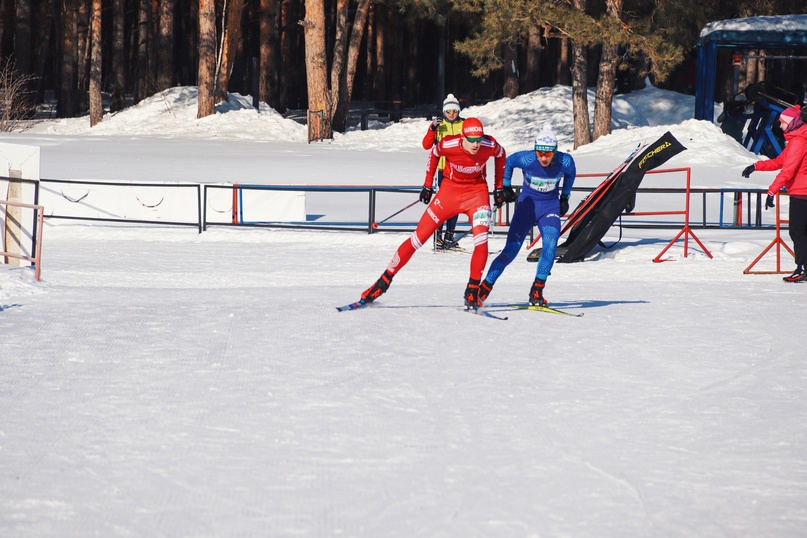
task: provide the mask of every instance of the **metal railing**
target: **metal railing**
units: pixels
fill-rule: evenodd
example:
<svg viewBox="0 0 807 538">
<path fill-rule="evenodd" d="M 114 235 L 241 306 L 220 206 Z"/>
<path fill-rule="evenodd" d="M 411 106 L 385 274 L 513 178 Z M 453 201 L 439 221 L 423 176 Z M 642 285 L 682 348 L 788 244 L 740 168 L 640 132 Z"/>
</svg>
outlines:
<svg viewBox="0 0 807 538">
<path fill-rule="evenodd" d="M 37 191 L 37 200 L 40 196 L 39 189 L 48 185 L 77 185 L 94 186 L 115 188 L 120 187 L 152 188 L 169 190 L 178 189 L 196 189 L 196 194 L 195 198 L 196 204 L 195 212 L 197 216 L 196 220 L 192 221 L 132 218 L 116 216 L 104 208 L 94 207 L 99 213 L 108 212 L 109 216 L 96 216 L 61 214 L 52 213 L 47 216 L 48 219 L 58 219 L 139 224 L 154 224 L 184 226 L 196 226 L 200 234 L 202 231 L 201 186 L 197 184 L 187 183 L 171 183 L 121 182 L 86 180 L 64 180 L 43 178 L 39 180 L 39 187 Z M 83 201 L 70 199 L 60 191 L 59 195 L 79 205 Z"/>
<path fill-rule="evenodd" d="M 417 212 L 418 206 L 375 228 L 371 225 L 403 205 L 401 196 L 416 196 L 421 186 L 346 186 L 211 184 L 179 183 L 174 184 L 72 180 L 42 179 L 39 183 L 43 186 L 62 184 L 101 186 L 108 188 L 145 187 L 164 189 L 196 189 L 195 211 L 197 220 L 179 221 L 171 219 L 123 218 L 116 216 L 86 216 L 64 212 L 51 212 L 45 218 L 87 221 L 186 226 L 195 226 L 200 233 L 212 226 L 236 226 L 364 231 L 370 234 L 383 231 L 410 231 L 414 229 L 422 211 Z M 305 221 L 289 222 L 267 222 L 251 223 L 215 222 L 208 213 L 209 193 L 215 189 L 250 191 L 248 190 L 305 191 L 309 215 Z M 694 188 L 690 189 L 692 200 L 691 227 L 700 229 L 715 228 L 748 229 L 772 228 L 776 225 L 773 215 L 767 223 L 763 206 L 766 189 L 726 188 Z M 680 228 L 684 223 L 679 220 L 642 219 L 635 218 L 621 225 L 628 228 Z M 653 195 L 656 204 L 659 199 L 656 195 L 683 196 L 687 190 L 680 188 L 650 188 L 637 189 L 637 207 L 647 208 L 644 195 Z M 508 204 L 500 210 L 501 215 L 493 225 L 508 226 L 514 204 Z M 365 197 L 366 201 L 360 204 L 333 204 L 335 196 L 344 195 L 345 201 L 358 195 Z M 573 192 L 587 195 L 594 187 L 574 187 Z M 327 204 L 311 203 L 320 199 L 327 199 Z"/>
<path fill-rule="evenodd" d="M 43 219 L 56 219 L 170 226 L 195 226 L 200 234 L 211 226 L 258 227 L 322 230 L 358 231 L 370 234 L 381 232 L 412 232 L 424 210 L 419 204 L 412 204 L 421 186 L 341 186 L 154 183 L 44 179 L 38 181 L 7 178 L 36 184 L 33 204 L 5 203 L 35 210 L 33 246 L 36 254 L 30 258 L 3 252 L 0 256 L 19 257 L 35 264 L 39 280 L 41 260 L 41 238 Z M 647 187 L 637 189 L 635 208 L 643 209 L 629 219 L 620 218 L 631 214 L 620 214 L 618 225 L 627 228 L 672 229 L 778 229 L 788 222 L 777 220 L 778 210 L 769 214 L 763 211 L 763 200 L 767 189 L 731 188 L 661 188 Z M 60 195 L 84 210 L 72 214 L 68 211 L 46 213 L 47 203 L 42 203 L 41 189 L 56 185 L 80 185 L 114 189 L 119 188 L 194 189 L 195 220 L 177 220 L 169 218 L 130 218 L 114 214 L 103 207 L 91 206 L 92 210 L 101 215 L 91 216 L 86 214 L 87 204 L 81 197 L 72 199 L 53 187 L 48 196 Z M 297 191 L 306 193 L 305 221 L 284 222 L 263 221 L 241 222 L 236 216 L 236 208 L 245 192 L 258 191 Z M 229 190 L 233 206 L 231 215 L 224 222 L 209 218 L 210 193 L 216 190 Z M 661 204 L 659 194 L 680 197 L 687 196 L 688 207 L 683 220 L 674 216 L 682 211 L 665 211 L 644 204 Z M 492 225 L 494 231 L 508 227 L 515 204 L 507 204 L 498 211 Z M 575 187 L 572 191 L 586 195 L 597 186 Z M 667 218 L 648 219 L 646 215 L 659 215 Z M 470 228 L 470 224 L 460 222 L 458 228 Z M 334 196 L 344 196 L 335 204 Z M 699 204 L 700 218 L 695 218 Z M 406 202 L 401 204 L 402 196 L 407 196 Z M 652 194 L 652 201 L 643 198 Z"/>
</svg>

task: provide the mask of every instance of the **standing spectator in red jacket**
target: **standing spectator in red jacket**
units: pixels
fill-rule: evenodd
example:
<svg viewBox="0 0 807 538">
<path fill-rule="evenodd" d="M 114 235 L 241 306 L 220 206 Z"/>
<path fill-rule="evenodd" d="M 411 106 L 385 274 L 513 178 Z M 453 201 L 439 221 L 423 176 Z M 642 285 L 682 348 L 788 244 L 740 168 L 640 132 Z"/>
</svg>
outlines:
<svg viewBox="0 0 807 538">
<path fill-rule="evenodd" d="M 474 248 L 470 263 L 470 276 L 464 297 L 465 305 L 475 310 L 479 306 L 478 295 L 480 281 L 488 259 L 488 233 L 491 220 L 490 198 L 486 178 L 487 161 L 493 156 L 495 165 L 494 192 L 495 202 L 498 208 L 504 203 L 503 178 L 506 160 L 506 151 L 493 137 L 484 134 L 483 125 L 477 118 L 468 118 L 463 121 L 462 135 L 445 137 L 432 148 L 420 200 L 428 206 L 411 236 L 400 245 L 387 268 L 376 283 L 362 293 L 361 300 L 365 303 L 370 303 L 386 292 L 393 278 L 412 256 L 432 235 L 439 226 L 449 218 L 459 214 L 466 214 L 472 226 Z M 446 157 L 443 186 L 433 199 L 432 180 L 440 157 Z"/>
<path fill-rule="evenodd" d="M 799 105 L 785 109 L 780 115 L 780 123 L 786 143 L 782 152 L 775 159 L 758 161 L 744 169 L 742 175 L 747 178 L 753 171 L 770 171 L 781 170 L 769 186 L 765 205 L 766 209 L 774 207 L 774 195 L 784 187 L 790 197 L 789 220 L 789 233 L 793 242 L 797 266 L 793 274 L 784 278 L 785 282 L 803 282 L 807 280 L 807 210 L 807 126 L 803 121 Z"/>
</svg>

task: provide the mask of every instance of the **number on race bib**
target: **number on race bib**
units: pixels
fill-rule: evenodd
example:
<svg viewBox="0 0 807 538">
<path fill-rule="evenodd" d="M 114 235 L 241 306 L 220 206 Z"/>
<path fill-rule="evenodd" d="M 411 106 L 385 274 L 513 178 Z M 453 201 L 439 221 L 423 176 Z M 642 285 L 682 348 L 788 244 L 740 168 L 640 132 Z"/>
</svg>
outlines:
<svg viewBox="0 0 807 538">
<path fill-rule="evenodd" d="M 483 226 L 490 227 L 491 219 L 491 211 L 488 207 L 483 209 L 479 209 L 474 213 L 473 220 L 473 226 Z"/>
</svg>

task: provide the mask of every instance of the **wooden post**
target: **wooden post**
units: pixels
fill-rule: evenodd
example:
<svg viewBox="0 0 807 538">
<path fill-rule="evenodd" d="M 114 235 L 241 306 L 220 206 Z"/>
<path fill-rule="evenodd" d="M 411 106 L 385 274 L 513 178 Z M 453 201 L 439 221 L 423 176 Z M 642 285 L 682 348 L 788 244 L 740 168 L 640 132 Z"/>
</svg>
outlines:
<svg viewBox="0 0 807 538">
<path fill-rule="evenodd" d="M 5 231 L 5 238 L 6 252 L 19 256 L 22 255 L 22 208 L 17 206 L 6 206 Z M 9 182 L 6 200 L 19 203 L 23 202 L 22 197 L 22 182 L 10 180 Z M 20 266 L 21 259 L 12 257 L 6 257 L 6 263 L 17 266 Z M 11 169 L 9 172 L 9 178 L 21 178 L 21 171 Z"/>
</svg>

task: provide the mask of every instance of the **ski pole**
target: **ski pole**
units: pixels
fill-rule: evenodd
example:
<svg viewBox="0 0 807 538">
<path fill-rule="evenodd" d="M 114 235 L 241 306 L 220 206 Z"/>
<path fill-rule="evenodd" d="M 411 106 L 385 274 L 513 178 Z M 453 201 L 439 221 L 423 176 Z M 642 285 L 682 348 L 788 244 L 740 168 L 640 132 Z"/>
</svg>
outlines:
<svg viewBox="0 0 807 538">
<path fill-rule="evenodd" d="M 374 222 L 371 224 L 372 228 L 377 229 L 379 224 L 381 224 L 387 221 L 411 207 L 420 202 L 420 200 L 418 199 L 399 210 L 386 218 L 378 222 Z"/>
</svg>

